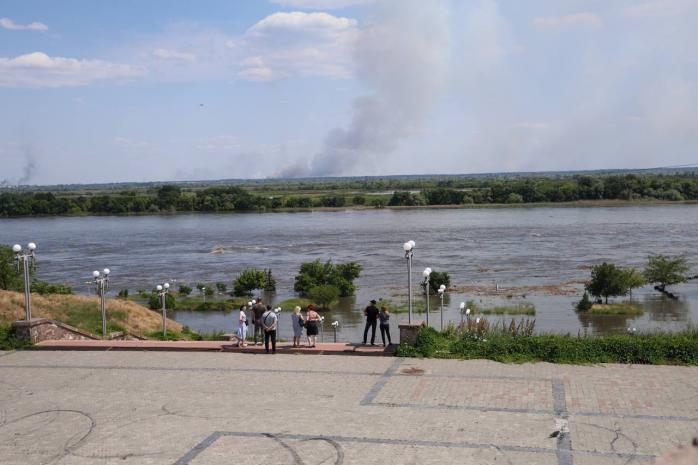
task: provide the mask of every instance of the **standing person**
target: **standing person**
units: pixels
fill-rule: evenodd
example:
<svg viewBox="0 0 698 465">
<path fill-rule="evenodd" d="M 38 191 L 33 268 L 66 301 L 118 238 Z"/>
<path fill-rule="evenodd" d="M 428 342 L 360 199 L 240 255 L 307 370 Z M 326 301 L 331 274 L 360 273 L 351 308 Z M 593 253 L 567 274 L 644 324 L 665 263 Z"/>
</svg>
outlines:
<svg viewBox="0 0 698 465">
<path fill-rule="evenodd" d="M 315 310 L 313 304 L 307 306 L 306 331 L 308 339 L 308 347 L 316 347 L 316 339 L 318 332 L 318 323 L 321 319 L 319 314 Z"/>
<path fill-rule="evenodd" d="M 262 324 L 262 315 L 266 312 L 266 308 L 263 304 L 261 298 L 258 298 L 252 307 L 252 318 L 254 326 L 254 341 L 255 345 L 261 345 L 262 341 L 258 342 L 258 335 L 263 340 L 264 334 Z"/>
<path fill-rule="evenodd" d="M 269 345 L 270 339 L 272 346 L 272 354 L 275 354 L 276 350 L 276 338 L 278 318 L 276 314 L 269 305 L 266 309 L 261 318 L 262 325 L 264 332 L 264 342 L 265 348 L 267 355 L 269 352 Z"/>
<path fill-rule="evenodd" d="M 385 348 L 386 344 L 386 335 L 387 333 L 388 345 L 391 345 L 390 327 L 389 322 L 390 314 L 386 306 L 382 306 L 378 317 L 380 321 L 380 329 L 383 345 Z"/>
<path fill-rule="evenodd" d="M 239 314 L 237 336 L 238 334 L 238 347 L 246 347 L 247 345 L 246 341 L 247 331 L 247 318 L 245 310 L 248 308 L 244 305 L 241 305 Z"/>
<path fill-rule="evenodd" d="M 371 300 L 370 305 L 366 307 L 364 313 L 366 317 L 366 322 L 363 339 L 363 345 L 367 344 L 367 335 L 370 326 L 372 328 L 371 345 L 375 345 L 375 339 L 377 322 L 379 311 L 376 305 L 376 300 Z"/>
<path fill-rule="evenodd" d="M 304 321 L 300 312 L 302 308 L 299 306 L 294 307 L 292 315 L 291 315 L 293 331 L 293 347 L 300 347 L 300 340 L 302 335 L 302 331 L 304 323 Z"/>
</svg>

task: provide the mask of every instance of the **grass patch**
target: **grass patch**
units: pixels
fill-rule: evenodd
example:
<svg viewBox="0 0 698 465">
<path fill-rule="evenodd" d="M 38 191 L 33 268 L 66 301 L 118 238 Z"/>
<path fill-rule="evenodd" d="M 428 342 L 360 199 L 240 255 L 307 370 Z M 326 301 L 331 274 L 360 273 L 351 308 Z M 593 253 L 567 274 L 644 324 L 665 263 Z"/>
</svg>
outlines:
<svg viewBox="0 0 698 465">
<path fill-rule="evenodd" d="M 54 314 L 56 319 L 69 325 L 96 335 L 102 335 L 102 324 L 101 313 L 97 302 L 81 302 L 77 303 L 65 302 L 61 302 L 54 310 Z M 114 332 L 126 332 L 124 324 L 128 314 L 122 310 L 107 309 L 107 333 Z"/>
<path fill-rule="evenodd" d="M 486 308 L 479 310 L 479 313 L 486 315 L 527 315 L 531 316 L 536 314 L 536 310 L 534 305 L 530 303 L 521 303 L 514 306 L 497 306 L 490 308 Z"/>
<path fill-rule="evenodd" d="M 397 355 L 407 357 L 423 357 L 469 359 L 488 359 L 503 362 L 529 362 L 542 361 L 554 363 L 588 364 L 595 363 L 672 364 L 691 365 L 698 365 L 698 330 L 693 329 L 678 333 L 650 333 L 630 335 L 588 336 L 555 335 L 551 334 L 515 336 L 504 331 L 491 332 L 482 336 L 472 332 L 459 333 L 453 330 L 438 332 L 432 328 L 423 328 L 418 332 L 416 344 L 412 346 L 403 343 L 398 349 Z"/>
<path fill-rule="evenodd" d="M 23 342 L 16 339 L 13 333 L 11 325 L 0 325 L 0 350 L 7 350 L 26 349 L 31 347 L 33 345 L 29 342 Z"/>
<path fill-rule="evenodd" d="M 642 308 L 636 304 L 626 303 L 614 303 L 610 304 L 593 304 L 588 313 L 594 314 L 615 315 L 642 315 L 644 312 Z"/>
<path fill-rule="evenodd" d="M 317 307 L 312 300 L 304 298 L 292 298 L 282 301 L 274 306 L 279 306 L 284 310 L 292 310 L 295 306 L 299 306 L 304 312 L 309 304 L 313 304 L 317 309 Z"/>
</svg>

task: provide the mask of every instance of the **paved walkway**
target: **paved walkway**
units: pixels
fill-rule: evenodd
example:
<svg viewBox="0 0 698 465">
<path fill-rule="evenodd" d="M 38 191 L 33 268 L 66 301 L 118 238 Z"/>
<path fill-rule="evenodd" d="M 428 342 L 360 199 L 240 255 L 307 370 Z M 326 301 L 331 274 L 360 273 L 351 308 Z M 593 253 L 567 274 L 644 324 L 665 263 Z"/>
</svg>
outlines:
<svg viewBox="0 0 698 465">
<path fill-rule="evenodd" d="M 82 352 L 28 351 L 0 353 L 0 462 L 4 464 L 158 464 L 169 465 L 260 464 L 442 464 L 609 465 L 650 463 L 655 455 L 678 444 L 688 444 L 698 426 L 698 368 L 608 365 L 596 366 L 571 366 L 544 364 L 505 365 L 486 361 L 423 360 L 388 357 L 306 357 L 290 355 L 178 352 Z"/>
<path fill-rule="evenodd" d="M 218 341 L 169 341 L 135 340 L 122 341 L 114 340 L 47 340 L 37 344 L 38 349 L 49 350 L 58 350 L 119 351 L 125 350 L 146 351 L 219 351 L 249 353 L 265 353 L 264 345 L 255 345 L 250 343 L 247 347 L 239 347 L 234 343 Z M 394 354 L 397 345 L 385 347 L 381 345 L 372 346 L 368 345 L 345 343 L 318 343 L 316 347 L 310 348 L 303 344 L 300 348 L 294 348 L 291 343 L 278 343 L 277 348 L 277 353 L 340 355 L 372 355 L 377 356 Z"/>
</svg>

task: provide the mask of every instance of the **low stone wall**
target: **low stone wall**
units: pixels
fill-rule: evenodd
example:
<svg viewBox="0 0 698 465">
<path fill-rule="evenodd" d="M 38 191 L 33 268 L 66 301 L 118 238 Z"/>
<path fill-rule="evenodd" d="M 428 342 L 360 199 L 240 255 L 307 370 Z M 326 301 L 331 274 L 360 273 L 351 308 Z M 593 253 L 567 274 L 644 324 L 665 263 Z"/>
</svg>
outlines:
<svg viewBox="0 0 698 465">
<path fill-rule="evenodd" d="M 68 325 L 52 320 L 44 318 L 34 318 L 28 321 L 24 320 L 14 322 L 12 326 L 17 340 L 28 341 L 32 343 L 37 343 L 46 340 L 95 340 L 100 338 Z"/>
<path fill-rule="evenodd" d="M 407 323 L 399 323 L 400 339 L 400 344 L 406 343 L 414 346 L 416 343 L 417 333 L 420 328 L 426 324 L 420 321 L 421 322 Z"/>
</svg>

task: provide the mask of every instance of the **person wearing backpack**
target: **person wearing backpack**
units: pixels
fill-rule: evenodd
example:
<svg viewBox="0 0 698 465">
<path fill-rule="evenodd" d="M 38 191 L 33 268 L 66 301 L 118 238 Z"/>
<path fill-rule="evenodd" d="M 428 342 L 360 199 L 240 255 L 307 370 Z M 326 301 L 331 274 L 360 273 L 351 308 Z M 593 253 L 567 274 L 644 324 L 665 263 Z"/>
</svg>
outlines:
<svg viewBox="0 0 698 465">
<path fill-rule="evenodd" d="M 272 350 L 272 354 L 275 354 L 276 350 L 276 339 L 278 319 L 277 315 L 272 309 L 270 305 L 268 305 L 261 318 L 261 322 L 264 332 L 264 344 L 266 353 L 269 354 L 269 343 L 271 340 Z"/>
</svg>

